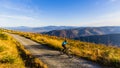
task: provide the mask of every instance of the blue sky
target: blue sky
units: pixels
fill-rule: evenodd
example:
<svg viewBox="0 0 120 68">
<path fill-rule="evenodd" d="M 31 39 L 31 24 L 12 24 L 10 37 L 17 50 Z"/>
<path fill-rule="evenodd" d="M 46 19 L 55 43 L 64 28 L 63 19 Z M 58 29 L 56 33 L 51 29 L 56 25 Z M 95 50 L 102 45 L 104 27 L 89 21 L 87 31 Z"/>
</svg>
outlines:
<svg viewBox="0 0 120 68">
<path fill-rule="evenodd" d="M 28 26 L 33 27 L 46 26 L 50 25 L 63 26 L 120 26 L 120 0 L 0 0 L 0 26 Z"/>
</svg>

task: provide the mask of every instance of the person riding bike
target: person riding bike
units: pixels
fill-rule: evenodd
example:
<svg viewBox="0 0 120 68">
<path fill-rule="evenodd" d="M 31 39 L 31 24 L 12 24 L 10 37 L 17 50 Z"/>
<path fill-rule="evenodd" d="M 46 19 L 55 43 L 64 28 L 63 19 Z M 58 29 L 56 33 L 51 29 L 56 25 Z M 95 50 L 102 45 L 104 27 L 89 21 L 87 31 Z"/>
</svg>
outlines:
<svg viewBox="0 0 120 68">
<path fill-rule="evenodd" d="M 63 50 L 61 51 L 65 52 L 66 48 L 67 40 L 64 40 L 62 43 Z"/>
<path fill-rule="evenodd" d="M 66 46 L 68 43 L 66 39 L 62 42 L 62 45 L 63 49 L 64 50 L 60 51 L 60 55 L 65 54 L 70 58 L 74 57 L 73 56 L 72 51 L 70 49 L 71 45 L 70 47 L 66 47 Z"/>
</svg>

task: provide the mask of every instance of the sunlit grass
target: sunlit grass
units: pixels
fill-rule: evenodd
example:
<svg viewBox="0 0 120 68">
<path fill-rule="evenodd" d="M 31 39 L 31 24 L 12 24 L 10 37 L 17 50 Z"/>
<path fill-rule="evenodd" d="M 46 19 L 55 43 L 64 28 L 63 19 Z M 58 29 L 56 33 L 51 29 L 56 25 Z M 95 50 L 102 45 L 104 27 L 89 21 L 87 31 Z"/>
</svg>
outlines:
<svg viewBox="0 0 120 68">
<path fill-rule="evenodd" d="M 106 46 L 102 44 L 98 44 L 83 42 L 80 41 L 67 39 L 68 43 L 67 47 L 68 46 L 72 46 L 72 48 L 71 48 L 74 55 L 90 60 L 95 61 L 93 62 L 98 62 L 105 65 L 112 66 L 116 68 L 119 68 L 120 62 L 120 48 L 115 47 L 111 46 Z M 31 33 L 25 32 L 13 31 L 5 30 L 8 32 L 18 34 L 25 37 L 33 40 L 42 44 L 45 44 L 56 49 L 62 49 L 62 48 L 61 44 L 64 39 L 65 38 L 62 38 L 54 36 L 43 35 L 41 34 Z"/>
<path fill-rule="evenodd" d="M 1 28 L 0 31 L 0 68 L 23 68 L 27 67 L 38 68 L 47 68 L 47 65 L 43 63 L 40 59 L 33 57 L 31 53 L 27 50 L 25 49 L 23 45 L 22 45 L 9 35 L 5 33 L 1 32 Z"/>
<path fill-rule="evenodd" d="M 3 33 L 0 32 L 0 68 L 25 68 L 24 63 L 19 55 L 19 53 L 16 47 L 16 45 L 12 40 L 12 38 Z"/>
<path fill-rule="evenodd" d="M 44 63 L 39 59 L 33 56 L 30 52 L 29 50 L 28 52 L 28 50 L 24 48 L 24 46 L 20 44 L 20 43 L 16 41 L 16 43 L 19 45 L 17 47 L 18 49 L 21 53 L 21 57 L 25 60 L 25 64 L 27 67 L 36 68 L 48 68 L 46 64 Z"/>
</svg>

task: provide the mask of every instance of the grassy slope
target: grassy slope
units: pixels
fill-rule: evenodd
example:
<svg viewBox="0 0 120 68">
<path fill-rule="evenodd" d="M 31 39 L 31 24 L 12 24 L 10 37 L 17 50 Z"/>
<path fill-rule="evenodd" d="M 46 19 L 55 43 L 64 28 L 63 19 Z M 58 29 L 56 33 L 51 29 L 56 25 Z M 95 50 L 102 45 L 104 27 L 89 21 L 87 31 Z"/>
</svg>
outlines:
<svg viewBox="0 0 120 68">
<path fill-rule="evenodd" d="M 120 48 L 112 47 L 113 46 L 108 46 L 108 47 L 101 44 L 88 43 L 74 40 L 67 39 L 68 41 L 68 46 L 70 46 L 71 44 L 72 48 L 73 54 L 86 59 L 101 63 L 102 64 L 115 67 L 117 68 L 117 67 L 119 68 L 120 60 Z M 11 31 L 7 30 L 5 31 L 21 35 L 22 36 L 29 38 L 33 40 L 42 44 L 45 44 L 51 47 L 54 47 L 56 49 L 62 49 L 62 48 L 61 44 L 64 39 L 64 38 L 57 37 L 53 36 L 44 35 L 32 33 L 21 32 L 17 31 Z"/>
<path fill-rule="evenodd" d="M 16 44 L 12 41 L 14 41 L 11 37 L 6 35 L 6 34 L 0 32 L 0 68 L 17 68 L 15 67 L 20 68 L 25 68 L 24 62 L 22 60 L 16 47 Z"/>
<path fill-rule="evenodd" d="M 38 68 L 48 68 L 46 64 L 45 64 L 40 60 L 39 59 L 34 57 L 29 51 L 25 49 L 23 45 L 22 45 L 13 38 L 7 34 L 3 32 L 5 30 L 0 29 L 0 68 L 23 68 L 27 67 Z"/>
<path fill-rule="evenodd" d="M 25 66 L 29 68 L 29 67 L 32 68 L 47 68 L 49 67 L 38 58 L 35 57 L 30 53 L 31 52 L 26 49 L 25 48 L 23 45 L 16 41 L 15 42 L 17 45 L 17 47 L 20 53 L 20 55 L 24 61 L 25 62 Z"/>
</svg>

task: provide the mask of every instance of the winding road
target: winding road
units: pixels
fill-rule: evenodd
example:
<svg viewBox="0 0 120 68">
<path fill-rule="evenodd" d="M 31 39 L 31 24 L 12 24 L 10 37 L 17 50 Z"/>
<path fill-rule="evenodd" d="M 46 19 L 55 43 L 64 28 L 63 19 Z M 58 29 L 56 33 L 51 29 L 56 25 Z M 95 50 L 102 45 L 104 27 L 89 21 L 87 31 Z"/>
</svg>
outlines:
<svg viewBox="0 0 120 68">
<path fill-rule="evenodd" d="M 33 55 L 34 56 L 38 58 L 40 58 L 40 60 L 41 60 L 48 65 L 49 68 L 105 68 L 103 67 L 98 64 L 94 63 L 90 61 L 89 61 L 79 58 L 73 57 L 75 58 L 68 58 L 68 56 L 64 55 L 59 55 L 59 51 L 57 51 L 44 45 L 42 45 L 31 40 L 20 36 L 19 35 L 11 34 L 9 35 L 11 35 L 19 42 L 23 45 L 24 45 L 26 49 L 30 51 Z"/>
</svg>

